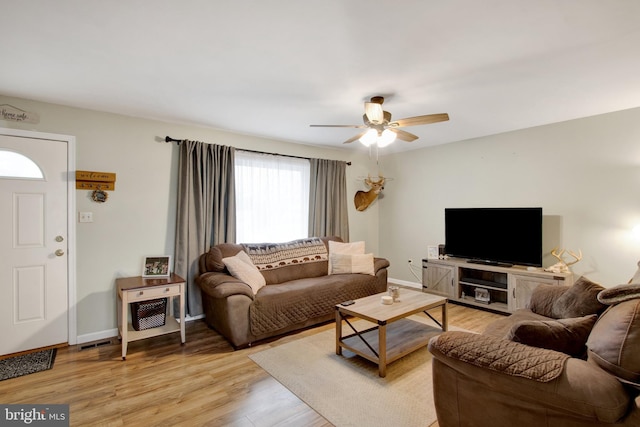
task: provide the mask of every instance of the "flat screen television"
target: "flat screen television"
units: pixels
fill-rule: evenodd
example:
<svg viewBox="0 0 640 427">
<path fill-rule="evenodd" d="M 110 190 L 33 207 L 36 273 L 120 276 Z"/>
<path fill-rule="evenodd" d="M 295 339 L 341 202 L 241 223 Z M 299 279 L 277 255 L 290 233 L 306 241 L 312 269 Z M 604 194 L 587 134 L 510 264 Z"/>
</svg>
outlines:
<svg viewBox="0 0 640 427">
<path fill-rule="evenodd" d="M 524 207 L 522 208 L 445 208 L 445 252 L 448 256 L 467 259 L 472 262 L 501 265 L 521 265 L 542 267 L 542 208 L 536 207 Z"/>
</svg>

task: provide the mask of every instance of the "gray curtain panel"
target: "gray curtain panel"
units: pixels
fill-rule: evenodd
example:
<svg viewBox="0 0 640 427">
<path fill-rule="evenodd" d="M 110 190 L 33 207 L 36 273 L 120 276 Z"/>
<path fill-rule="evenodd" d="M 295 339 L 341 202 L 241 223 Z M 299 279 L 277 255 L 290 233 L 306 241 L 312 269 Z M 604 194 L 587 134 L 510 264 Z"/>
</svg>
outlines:
<svg viewBox="0 0 640 427">
<path fill-rule="evenodd" d="M 318 236 L 339 236 L 345 241 L 349 241 L 348 211 L 347 200 L 346 171 L 347 162 L 322 159 L 311 159 L 310 176 L 309 237 Z"/>
<path fill-rule="evenodd" d="M 175 272 L 187 280 L 186 298 L 187 312 L 192 317 L 203 313 L 200 291 L 194 281 L 198 273 L 198 258 L 216 244 L 235 241 L 235 200 L 234 163 L 235 149 L 231 147 L 205 143 L 196 141 L 183 140 L 179 146 L 179 165 L 176 242 L 175 253 Z"/>
</svg>

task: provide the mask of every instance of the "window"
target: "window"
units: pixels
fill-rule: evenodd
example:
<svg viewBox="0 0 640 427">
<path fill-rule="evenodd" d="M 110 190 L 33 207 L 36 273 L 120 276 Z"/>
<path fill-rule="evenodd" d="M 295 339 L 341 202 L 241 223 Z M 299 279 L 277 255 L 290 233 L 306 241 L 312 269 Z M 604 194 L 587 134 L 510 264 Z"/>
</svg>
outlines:
<svg viewBox="0 0 640 427">
<path fill-rule="evenodd" d="M 243 243 L 282 242 L 308 237 L 310 164 L 308 160 L 275 155 L 248 152 L 238 150 L 235 156 L 236 216 L 236 242 Z"/>
<path fill-rule="evenodd" d="M 20 178 L 43 179 L 44 177 L 40 168 L 29 158 L 13 151 L 4 150 L 0 149 L 0 177 L 15 178 Z"/>
</svg>

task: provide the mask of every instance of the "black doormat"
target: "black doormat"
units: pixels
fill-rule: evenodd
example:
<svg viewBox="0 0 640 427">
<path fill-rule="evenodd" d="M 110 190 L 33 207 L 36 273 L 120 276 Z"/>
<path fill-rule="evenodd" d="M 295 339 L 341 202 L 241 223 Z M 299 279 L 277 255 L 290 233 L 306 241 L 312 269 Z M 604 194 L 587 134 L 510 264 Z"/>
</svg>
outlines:
<svg viewBox="0 0 640 427">
<path fill-rule="evenodd" d="M 0 381 L 25 375 L 47 370 L 52 368 L 56 357 L 57 349 L 54 348 L 35 352 L 0 360 Z"/>
</svg>

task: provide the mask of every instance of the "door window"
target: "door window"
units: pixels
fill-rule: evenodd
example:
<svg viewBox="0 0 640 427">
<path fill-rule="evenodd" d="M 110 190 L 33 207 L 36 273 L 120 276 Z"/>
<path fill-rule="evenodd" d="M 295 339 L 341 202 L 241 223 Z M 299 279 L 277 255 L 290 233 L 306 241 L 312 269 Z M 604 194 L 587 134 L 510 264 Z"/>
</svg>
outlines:
<svg viewBox="0 0 640 427">
<path fill-rule="evenodd" d="M 0 149 L 0 177 L 5 178 L 36 179 L 43 179 L 44 177 L 41 169 L 33 160 L 19 153 L 12 151 Z"/>
</svg>

